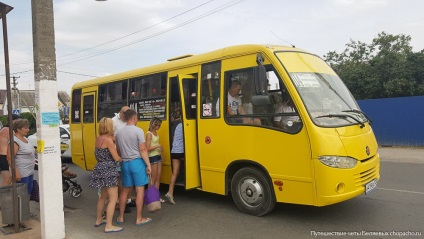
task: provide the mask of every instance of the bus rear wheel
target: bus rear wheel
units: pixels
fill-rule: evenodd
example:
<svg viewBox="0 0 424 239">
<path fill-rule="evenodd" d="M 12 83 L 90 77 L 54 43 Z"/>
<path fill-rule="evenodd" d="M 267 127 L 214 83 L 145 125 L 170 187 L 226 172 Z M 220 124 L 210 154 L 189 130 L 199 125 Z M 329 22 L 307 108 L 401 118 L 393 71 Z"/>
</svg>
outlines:
<svg viewBox="0 0 424 239">
<path fill-rule="evenodd" d="M 257 169 L 252 167 L 246 167 L 238 170 L 232 179 L 231 184 L 231 191 L 233 199 L 236 205 L 242 212 L 253 215 L 257 216 L 261 216 L 265 215 L 271 211 L 274 207 L 276 203 L 275 197 L 273 191 L 269 182 L 263 173 Z"/>
</svg>

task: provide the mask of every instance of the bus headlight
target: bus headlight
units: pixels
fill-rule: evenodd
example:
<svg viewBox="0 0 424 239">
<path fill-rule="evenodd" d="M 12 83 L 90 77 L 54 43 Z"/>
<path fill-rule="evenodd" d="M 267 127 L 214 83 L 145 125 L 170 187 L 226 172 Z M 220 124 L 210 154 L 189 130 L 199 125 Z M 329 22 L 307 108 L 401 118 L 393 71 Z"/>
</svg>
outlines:
<svg viewBox="0 0 424 239">
<path fill-rule="evenodd" d="M 352 168 L 356 166 L 357 162 L 357 160 L 353 158 L 348 157 L 336 156 L 319 156 L 318 158 L 320 162 L 328 166 L 336 168 Z"/>
</svg>

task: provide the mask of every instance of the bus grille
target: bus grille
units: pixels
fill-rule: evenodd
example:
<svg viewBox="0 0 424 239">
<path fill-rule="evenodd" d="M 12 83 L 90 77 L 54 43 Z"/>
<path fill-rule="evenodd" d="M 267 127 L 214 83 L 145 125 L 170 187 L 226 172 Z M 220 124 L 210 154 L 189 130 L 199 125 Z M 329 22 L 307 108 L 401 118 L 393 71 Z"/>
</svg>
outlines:
<svg viewBox="0 0 424 239">
<path fill-rule="evenodd" d="M 379 167 L 377 166 L 375 166 L 362 172 L 358 174 L 355 174 L 355 187 L 359 187 L 364 185 L 376 178 L 378 173 Z"/>
</svg>

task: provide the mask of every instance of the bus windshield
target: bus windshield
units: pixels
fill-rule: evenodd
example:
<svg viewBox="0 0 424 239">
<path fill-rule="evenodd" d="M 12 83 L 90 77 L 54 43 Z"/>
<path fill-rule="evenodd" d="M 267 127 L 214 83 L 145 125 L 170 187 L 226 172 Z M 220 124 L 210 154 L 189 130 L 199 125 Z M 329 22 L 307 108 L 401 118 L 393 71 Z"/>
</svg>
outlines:
<svg viewBox="0 0 424 239">
<path fill-rule="evenodd" d="M 279 59 L 288 72 L 294 85 L 296 88 L 311 118 L 316 125 L 324 127 L 338 127 L 347 125 L 358 124 L 362 126 L 367 120 L 366 116 L 361 112 L 355 100 L 343 82 L 327 64 L 323 60 L 316 56 L 309 54 L 297 52 L 280 52 L 276 54 Z"/>
</svg>

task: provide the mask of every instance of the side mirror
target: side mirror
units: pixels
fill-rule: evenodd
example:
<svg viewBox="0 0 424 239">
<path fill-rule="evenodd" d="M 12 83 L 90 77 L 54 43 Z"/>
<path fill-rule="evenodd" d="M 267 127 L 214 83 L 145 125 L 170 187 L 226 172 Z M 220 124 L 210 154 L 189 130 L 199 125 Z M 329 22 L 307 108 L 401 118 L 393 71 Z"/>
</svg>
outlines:
<svg viewBox="0 0 424 239">
<path fill-rule="evenodd" d="M 256 94 L 259 95 L 266 95 L 267 93 L 268 86 L 267 73 L 265 66 L 263 64 L 264 59 L 263 59 L 262 55 L 258 53 L 256 61 L 258 65 L 259 66 L 255 67 L 255 78 Z"/>
</svg>

